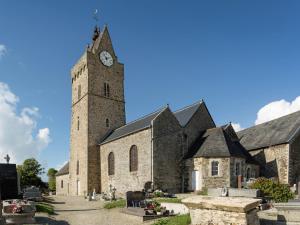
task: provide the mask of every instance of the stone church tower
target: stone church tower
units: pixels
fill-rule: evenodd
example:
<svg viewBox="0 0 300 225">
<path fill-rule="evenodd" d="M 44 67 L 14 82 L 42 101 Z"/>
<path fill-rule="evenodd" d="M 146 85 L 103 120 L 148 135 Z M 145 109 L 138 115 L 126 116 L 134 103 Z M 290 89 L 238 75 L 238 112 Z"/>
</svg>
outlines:
<svg viewBox="0 0 300 225">
<path fill-rule="evenodd" d="M 124 65 L 118 62 L 118 58 L 115 54 L 107 27 L 105 26 L 101 32 L 99 28 L 95 28 L 92 45 L 87 48 L 81 57 L 71 70 L 72 84 L 72 110 L 71 123 L 69 178 L 70 180 L 68 191 L 69 195 L 83 195 L 96 189 L 96 192 L 100 191 L 100 175 L 99 143 L 111 131 L 125 124 L 124 78 Z"/>
</svg>

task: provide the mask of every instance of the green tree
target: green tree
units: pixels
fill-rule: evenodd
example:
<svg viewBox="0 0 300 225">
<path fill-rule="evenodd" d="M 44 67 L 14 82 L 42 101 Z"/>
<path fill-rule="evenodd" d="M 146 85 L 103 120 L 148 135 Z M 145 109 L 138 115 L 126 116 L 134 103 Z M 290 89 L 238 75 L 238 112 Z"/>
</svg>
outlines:
<svg viewBox="0 0 300 225">
<path fill-rule="evenodd" d="M 32 158 L 28 159 L 26 159 L 23 163 L 23 165 L 19 165 L 17 166 L 17 170 L 20 176 L 21 184 L 22 187 L 29 186 L 43 186 L 43 183 L 40 177 L 44 172 L 44 168 L 41 165 L 36 159 Z"/>
<path fill-rule="evenodd" d="M 55 191 L 56 189 L 56 180 L 55 176 L 57 172 L 57 170 L 53 168 L 50 168 L 47 173 L 48 179 L 48 186 L 50 191 Z"/>
</svg>

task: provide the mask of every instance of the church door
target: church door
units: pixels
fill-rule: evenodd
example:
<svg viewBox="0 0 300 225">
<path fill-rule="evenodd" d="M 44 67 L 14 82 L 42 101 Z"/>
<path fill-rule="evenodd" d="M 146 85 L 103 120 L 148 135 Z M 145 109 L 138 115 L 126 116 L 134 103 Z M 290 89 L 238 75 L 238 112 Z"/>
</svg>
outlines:
<svg viewBox="0 0 300 225">
<path fill-rule="evenodd" d="M 202 182 L 201 178 L 200 171 L 192 171 L 192 190 L 197 191 L 202 189 Z"/>
</svg>

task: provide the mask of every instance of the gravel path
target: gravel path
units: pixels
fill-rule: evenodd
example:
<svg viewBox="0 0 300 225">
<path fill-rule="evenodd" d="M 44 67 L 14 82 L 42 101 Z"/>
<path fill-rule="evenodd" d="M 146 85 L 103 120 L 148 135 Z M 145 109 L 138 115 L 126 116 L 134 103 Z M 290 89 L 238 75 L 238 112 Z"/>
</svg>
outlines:
<svg viewBox="0 0 300 225">
<path fill-rule="evenodd" d="M 81 197 L 73 197 L 57 196 L 53 196 L 53 204 L 55 208 L 55 215 L 49 217 L 44 214 L 37 214 L 37 219 L 36 217 L 38 223 L 47 223 L 50 225 L 139 225 L 141 224 L 146 225 L 150 225 L 152 222 L 141 222 L 141 219 L 137 217 L 124 214 L 118 211 L 121 209 L 112 209 L 108 210 L 103 208 L 103 201 L 93 201 L 89 202 Z"/>
</svg>

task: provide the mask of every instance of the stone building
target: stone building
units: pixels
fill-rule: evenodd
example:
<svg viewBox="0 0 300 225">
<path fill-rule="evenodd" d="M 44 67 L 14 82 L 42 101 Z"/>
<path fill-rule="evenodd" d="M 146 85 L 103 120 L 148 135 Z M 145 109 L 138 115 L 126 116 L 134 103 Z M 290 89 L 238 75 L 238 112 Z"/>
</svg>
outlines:
<svg viewBox="0 0 300 225">
<path fill-rule="evenodd" d="M 230 125 L 217 128 L 203 100 L 176 111 L 172 111 L 169 106 L 162 107 L 156 111 L 141 118 L 126 124 L 125 113 L 124 82 L 124 65 L 120 63 L 114 51 L 108 29 L 104 27 L 102 31 L 95 29 L 92 44 L 86 48 L 83 54 L 71 71 L 72 93 L 72 105 L 70 147 L 70 161 L 57 173 L 57 194 L 84 195 L 94 190 L 98 192 L 108 192 L 110 187 L 115 187 L 118 193 L 122 194 L 130 190 L 141 190 L 147 187 L 166 190 L 170 192 L 181 192 L 189 190 L 197 190 L 207 186 L 211 187 L 236 186 L 235 169 L 238 165 L 238 174 L 246 174 L 250 168 L 249 176 L 258 176 L 257 167 L 251 157 L 240 144 L 234 131 Z M 219 140 L 215 144 L 214 140 Z"/>
<path fill-rule="evenodd" d="M 61 195 L 68 195 L 69 193 L 69 163 L 68 161 L 56 174 L 56 194 Z"/>
<path fill-rule="evenodd" d="M 293 185 L 298 183 L 300 180 L 300 111 L 293 113 L 268 122 L 260 124 L 238 132 L 238 137 L 240 138 L 240 142 L 261 165 L 261 175 L 269 178 L 273 177 L 277 178 L 282 183 Z"/>
</svg>

